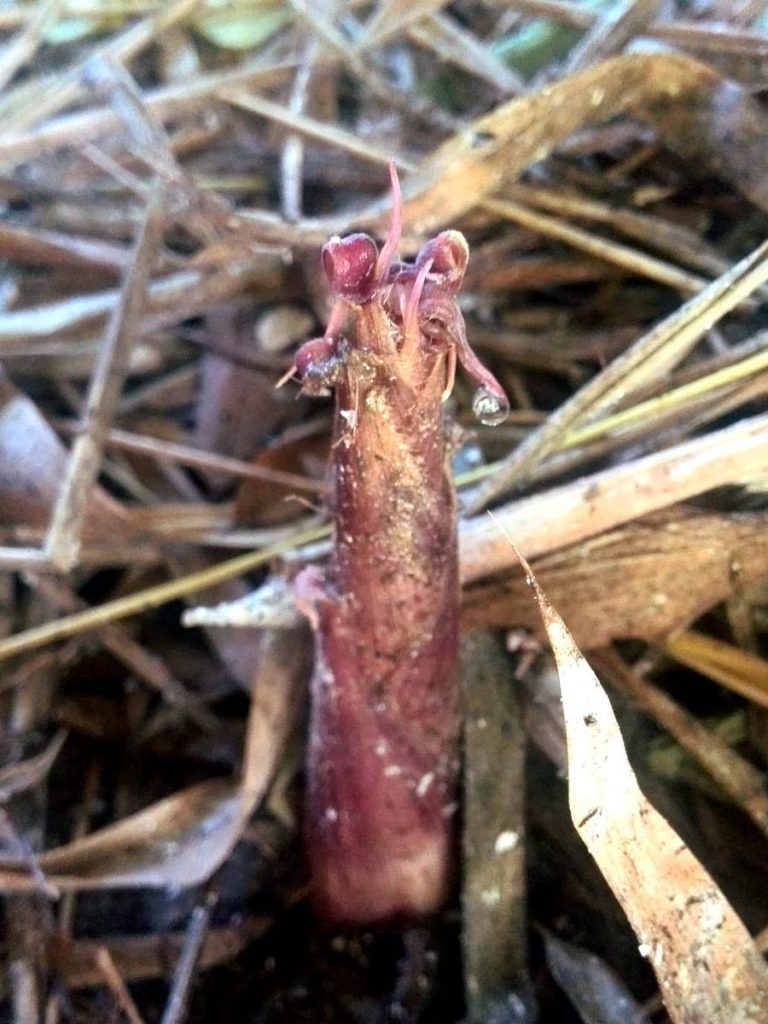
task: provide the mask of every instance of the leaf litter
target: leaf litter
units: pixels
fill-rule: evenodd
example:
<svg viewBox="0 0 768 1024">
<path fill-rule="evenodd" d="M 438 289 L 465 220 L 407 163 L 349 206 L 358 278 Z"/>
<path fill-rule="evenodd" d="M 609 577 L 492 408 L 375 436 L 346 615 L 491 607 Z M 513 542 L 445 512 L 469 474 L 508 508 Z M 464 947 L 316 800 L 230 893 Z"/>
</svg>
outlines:
<svg viewBox="0 0 768 1024">
<path fill-rule="evenodd" d="M 768 968 L 750 935 L 716 884 L 685 843 L 643 795 L 627 757 L 623 739 L 607 696 L 561 619 L 524 563 L 558 666 L 568 747 L 568 788 L 570 812 L 574 825 L 624 909 L 639 941 L 641 954 L 648 958 L 654 970 L 667 1011 L 674 1022 L 745 1022 L 764 1019 L 768 1011 Z"/>
<path fill-rule="evenodd" d="M 0 515 L 3 858 L 9 972 L 0 993 L 11 1021 L 75 1019 L 68 987 L 89 1019 L 216 1020 L 224 991 L 234 1020 L 576 1021 L 617 1019 L 765 1020 L 765 1008 L 749 1008 L 763 971 L 743 926 L 764 934 L 765 763 L 765 439 L 766 35 L 760 4 L 539 3 L 234 3 L 226 8 L 207 0 L 77 7 L 65 1 L 12 3 L 0 13 L 0 190 Z M 382 239 L 393 211 L 383 168 L 393 159 L 403 174 L 403 259 L 445 228 L 465 233 L 472 251 L 461 302 L 469 336 L 513 400 L 510 419 L 492 431 L 472 421 L 471 396 L 459 379 L 446 409 L 459 500 L 465 709 L 461 821 L 451 898 L 432 919 L 322 936 L 311 921 L 299 851 L 302 730 L 310 658 L 302 625 L 262 596 L 328 555 L 327 409 L 272 386 L 290 366 L 296 345 L 325 324 L 329 309 L 317 257 L 328 237 L 363 229 Z M 635 937 L 592 864 L 580 858 L 564 802 L 562 717 L 530 592 L 499 524 L 534 565 L 544 589 L 606 681 L 639 783 L 692 850 L 671 900 L 666 852 L 676 841 L 663 822 L 646 849 L 641 828 L 602 867 L 642 938 Z M 575 777 L 597 805 L 605 750 L 589 748 Z M 657 820 L 625 773 L 615 820 L 632 805 Z M 655 771 L 658 740 L 696 768 Z M 653 876 L 640 905 L 629 890 L 639 866 Z M 618 781 L 622 745 L 605 719 Z M 179 627 L 184 603 L 194 607 L 195 629 Z M 686 907 L 682 892 L 697 886 L 707 899 Z M 690 920 L 708 908 L 696 948 Z M 581 695 L 603 707 L 590 675 Z"/>
</svg>

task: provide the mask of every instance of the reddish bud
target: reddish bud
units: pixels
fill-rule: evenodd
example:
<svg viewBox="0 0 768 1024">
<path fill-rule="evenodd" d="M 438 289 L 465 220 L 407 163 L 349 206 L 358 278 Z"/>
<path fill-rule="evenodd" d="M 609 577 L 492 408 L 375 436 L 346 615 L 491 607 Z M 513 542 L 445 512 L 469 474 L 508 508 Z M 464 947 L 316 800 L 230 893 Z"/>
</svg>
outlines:
<svg viewBox="0 0 768 1024">
<path fill-rule="evenodd" d="M 360 233 L 356 233 L 343 238 L 333 237 L 322 248 L 322 260 L 323 268 L 334 294 L 356 304 L 360 304 L 370 299 L 376 287 L 375 274 L 378 255 L 376 244 L 370 236 Z"/>
<path fill-rule="evenodd" d="M 341 363 L 338 353 L 338 341 L 332 337 L 321 337 L 305 342 L 296 353 L 294 364 L 305 393 L 313 395 L 325 394 L 338 380 Z"/>
<path fill-rule="evenodd" d="M 450 230 L 442 232 L 423 246 L 416 259 L 416 267 L 418 268 L 431 261 L 429 278 L 433 280 L 438 279 L 441 286 L 452 294 L 456 294 L 460 288 L 468 262 L 469 252 L 468 245 L 463 235 L 459 231 Z"/>
</svg>

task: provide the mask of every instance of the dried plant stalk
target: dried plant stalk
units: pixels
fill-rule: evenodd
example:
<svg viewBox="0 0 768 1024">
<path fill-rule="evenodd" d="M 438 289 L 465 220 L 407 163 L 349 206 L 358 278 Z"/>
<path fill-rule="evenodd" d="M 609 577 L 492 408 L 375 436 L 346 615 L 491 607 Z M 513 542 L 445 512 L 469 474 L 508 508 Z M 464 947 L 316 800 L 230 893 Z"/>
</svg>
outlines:
<svg viewBox="0 0 768 1024">
<path fill-rule="evenodd" d="M 324 337 L 304 344 L 295 363 L 304 390 L 314 394 L 333 386 L 336 398 L 332 469 L 333 551 L 329 570 L 306 569 L 297 582 L 298 597 L 316 632 L 316 665 L 312 691 L 306 825 L 308 856 L 316 905 L 323 915 L 336 920 L 359 921 L 429 913 L 443 900 L 450 877 L 451 818 L 457 757 L 458 701 L 455 673 L 459 603 L 455 500 L 447 464 L 441 405 L 451 388 L 457 358 L 480 384 L 474 411 L 487 422 L 500 422 L 509 407 L 502 389 L 469 349 L 456 299 L 469 254 L 461 234 L 446 230 L 425 245 L 413 265 L 392 261 L 401 234 L 399 189 L 393 165 L 394 214 L 390 234 L 380 254 L 371 238 L 360 234 L 331 239 L 322 250 L 323 266 L 337 301 Z"/>
</svg>

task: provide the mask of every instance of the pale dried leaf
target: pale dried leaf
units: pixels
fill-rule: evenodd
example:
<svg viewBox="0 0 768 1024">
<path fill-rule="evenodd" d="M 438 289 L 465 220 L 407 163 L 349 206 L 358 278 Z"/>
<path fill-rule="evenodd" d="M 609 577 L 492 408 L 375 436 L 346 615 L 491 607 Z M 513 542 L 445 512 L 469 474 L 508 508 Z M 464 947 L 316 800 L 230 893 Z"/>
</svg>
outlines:
<svg viewBox="0 0 768 1024">
<path fill-rule="evenodd" d="M 173 968 L 180 954 L 184 939 L 183 933 L 170 933 L 109 936 L 99 940 L 82 939 L 54 944 L 52 955 L 57 969 L 70 989 L 90 987 L 101 984 L 101 977 L 95 965 L 96 950 L 100 947 L 108 949 L 123 978 L 128 981 L 166 976 Z M 267 929 L 271 919 L 264 917 L 247 917 L 210 931 L 203 946 L 200 961 L 200 967 L 207 967 L 234 959 L 248 943 L 260 937 Z"/>
<path fill-rule="evenodd" d="M 617 721 L 599 681 L 576 646 L 568 630 L 525 564 L 559 668 L 568 746 L 570 811 L 576 828 L 622 906 L 655 973 L 668 1013 L 675 1024 L 755 1024 L 768 1019 L 768 969 L 749 934 L 709 874 L 671 827 L 642 794 L 628 760 Z"/>
<path fill-rule="evenodd" d="M 0 524 L 21 524 L 26 527 L 46 525 L 59 488 L 66 464 L 66 449 L 33 402 L 16 388 L 0 369 Z M 88 505 L 86 533 L 101 531 L 112 533 L 122 517 L 120 505 L 98 486 L 93 488 Z"/>
<path fill-rule="evenodd" d="M 46 748 L 39 754 L 16 763 L 8 765 L 0 769 L 0 802 L 5 802 L 13 796 L 41 783 L 50 770 L 60 751 L 67 737 L 66 731 L 60 730 L 53 738 Z"/>
<path fill-rule="evenodd" d="M 181 791 L 117 823 L 41 856 L 38 864 L 49 882 L 61 891 L 112 887 L 173 886 L 183 887 L 203 882 L 228 852 L 240 804 L 238 789 L 235 783 L 228 780 L 215 780 L 201 783 Z M 5 866 L 0 872 L 0 889 L 6 891 L 31 889 L 31 881 L 23 865 L 5 859 Z"/>
<path fill-rule="evenodd" d="M 708 609 L 735 594 L 761 588 L 768 572 L 768 518 L 764 513 L 720 515 L 683 507 L 663 510 L 537 560 L 536 573 L 546 591 L 567 621 L 579 647 L 588 651 L 617 639 L 634 638 L 655 642 L 686 625 Z M 542 635 L 540 616 L 527 600 L 524 576 L 515 571 L 469 585 L 464 588 L 463 620 L 466 627 L 524 627 Z"/>
<path fill-rule="evenodd" d="M 582 947 L 564 941 L 549 932 L 543 933 L 547 964 L 551 973 L 578 1012 L 584 1024 L 639 1024 L 647 1018 L 622 981 L 605 961 Z"/>
<path fill-rule="evenodd" d="M 238 840 L 247 821 L 266 790 L 301 705 L 302 655 L 285 647 L 279 633 L 273 645 L 266 644 L 255 676 L 241 780 L 214 779 L 186 788 L 114 824 L 42 855 L 38 863 L 48 882 L 61 891 L 121 887 L 187 887 L 205 882 L 227 857 Z M 25 864 L 16 858 L 0 858 L 0 891 L 29 891 L 37 884 Z"/>
</svg>

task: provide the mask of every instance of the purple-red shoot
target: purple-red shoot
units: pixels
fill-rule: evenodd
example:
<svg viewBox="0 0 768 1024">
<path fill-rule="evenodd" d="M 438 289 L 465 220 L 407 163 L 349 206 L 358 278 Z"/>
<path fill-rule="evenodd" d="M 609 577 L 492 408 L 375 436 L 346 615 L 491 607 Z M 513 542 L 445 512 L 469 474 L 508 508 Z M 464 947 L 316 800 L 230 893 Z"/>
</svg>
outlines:
<svg viewBox="0 0 768 1024">
<path fill-rule="evenodd" d="M 367 234 L 331 239 L 322 250 L 322 265 L 336 301 L 324 337 L 303 344 L 294 365 L 305 392 L 335 391 L 332 479 L 333 551 L 328 570 L 307 569 L 297 579 L 297 598 L 312 622 L 316 638 L 316 664 L 312 683 L 305 839 L 315 905 L 323 916 L 334 921 L 361 922 L 425 915 L 440 907 L 450 885 L 459 723 L 456 670 L 459 606 L 455 495 L 449 472 L 443 424 L 443 402 L 451 390 L 457 359 L 480 386 L 473 407 L 484 423 L 500 423 L 509 408 L 503 389 L 470 349 L 456 298 L 468 260 L 468 244 L 458 231 L 444 231 L 424 245 L 413 264 L 394 259 L 400 238 L 401 201 L 395 168 L 391 168 L 394 204 L 391 231 L 381 251 Z"/>
</svg>

